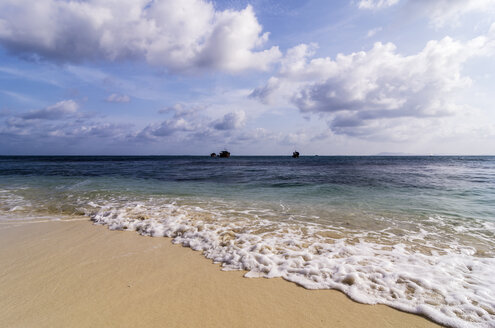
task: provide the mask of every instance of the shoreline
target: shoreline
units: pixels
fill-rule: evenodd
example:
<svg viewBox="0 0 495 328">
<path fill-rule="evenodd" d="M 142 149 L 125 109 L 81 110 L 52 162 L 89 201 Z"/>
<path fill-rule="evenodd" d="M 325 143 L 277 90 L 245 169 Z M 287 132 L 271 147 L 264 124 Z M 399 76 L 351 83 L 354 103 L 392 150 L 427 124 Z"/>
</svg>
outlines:
<svg viewBox="0 0 495 328">
<path fill-rule="evenodd" d="M 144 237 L 132 232 L 114 231 L 93 224 L 87 220 L 8 224 L 0 225 L 0 291 L 0 321 L 7 327 L 181 327 L 349 327 L 441 327 L 419 315 L 402 312 L 384 305 L 366 305 L 354 302 L 339 290 L 308 290 L 280 278 L 268 279 L 247 279 L 242 271 L 221 271 L 220 267 L 191 249 L 173 244 L 169 238 Z"/>
</svg>

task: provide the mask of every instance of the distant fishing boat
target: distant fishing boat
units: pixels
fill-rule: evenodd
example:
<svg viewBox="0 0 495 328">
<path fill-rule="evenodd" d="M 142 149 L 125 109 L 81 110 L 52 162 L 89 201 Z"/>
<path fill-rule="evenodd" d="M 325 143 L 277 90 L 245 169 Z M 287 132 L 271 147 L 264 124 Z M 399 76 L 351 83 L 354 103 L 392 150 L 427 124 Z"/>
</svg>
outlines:
<svg viewBox="0 0 495 328">
<path fill-rule="evenodd" d="M 230 152 L 226 151 L 228 150 L 224 150 L 219 153 L 219 157 L 224 158 L 229 158 L 230 156 Z"/>
<path fill-rule="evenodd" d="M 212 153 L 211 152 L 210 157 L 215 157 L 218 155 L 216 153 Z"/>
<path fill-rule="evenodd" d="M 294 151 L 292 155 L 293 158 L 299 158 L 299 154 L 300 155 L 298 151 Z"/>
</svg>

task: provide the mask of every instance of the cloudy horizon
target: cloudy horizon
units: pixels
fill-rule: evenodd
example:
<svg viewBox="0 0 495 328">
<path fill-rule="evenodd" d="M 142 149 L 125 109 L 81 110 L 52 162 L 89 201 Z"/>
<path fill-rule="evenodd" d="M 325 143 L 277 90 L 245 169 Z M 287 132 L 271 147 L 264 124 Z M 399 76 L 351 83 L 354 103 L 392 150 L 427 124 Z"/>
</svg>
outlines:
<svg viewBox="0 0 495 328">
<path fill-rule="evenodd" d="M 286 155 L 297 149 L 304 155 L 372 155 L 382 153 L 423 154 L 495 155 L 495 91 L 495 0 L 344 0 L 331 2 L 320 0 L 288 1 L 248 0 L 132 0 L 118 1 L 0 0 L 0 155 L 205 155 L 227 148 L 234 155 Z"/>
</svg>

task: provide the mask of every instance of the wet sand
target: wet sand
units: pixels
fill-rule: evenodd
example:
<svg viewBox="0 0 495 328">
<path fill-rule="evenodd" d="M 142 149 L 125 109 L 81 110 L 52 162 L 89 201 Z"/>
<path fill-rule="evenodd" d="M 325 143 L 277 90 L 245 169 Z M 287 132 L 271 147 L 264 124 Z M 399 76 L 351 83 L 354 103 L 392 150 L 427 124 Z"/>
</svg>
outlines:
<svg viewBox="0 0 495 328">
<path fill-rule="evenodd" d="M 244 272 L 225 272 L 220 270 L 220 266 L 203 257 L 199 253 L 172 243 L 170 239 L 144 237 L 132 232 L 109 231 L 106 227 L 92 225 L 87 219 L 82 221 L 15 224 L 0 224 L 0 321 L 3 327 L 370 327 L 437 327 L 439 326 L 419 316 L 398 311 L 383 305 L 365 305 L 354 302 L 340 292 L 331 290 L 308 290 L 281 279 L 249 279 L 243 277 Z"/>
</svg>

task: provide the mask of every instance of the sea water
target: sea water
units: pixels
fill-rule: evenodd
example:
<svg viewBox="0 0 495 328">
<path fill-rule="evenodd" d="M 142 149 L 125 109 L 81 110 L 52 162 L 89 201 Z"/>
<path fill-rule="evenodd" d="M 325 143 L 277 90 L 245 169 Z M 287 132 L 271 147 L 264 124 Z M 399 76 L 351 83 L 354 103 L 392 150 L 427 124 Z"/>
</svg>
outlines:
<svg viewBox="0 0 495 328">
<path fill-rule="evenodd" d="M 437 322 L 454 327 L 495 327 L 495 157 L 303 157 L 296 159 L 288 157 L 234 157 L 228 158 L 154 156 L 150 157 L 0 157 L 0 224 L 23 224 L 78 216 L 115 230 L 129 230 L 148 236 L 173 238 L 173 242 L 201 251 L 203 255 L 221 264 L 224 270 L 247 270 L 246 277 L 281 277 L 309 289 L 339 289 L 357 302 L 372 304 L 381 303 L 405 311 L 423 315 Z"/>
</svg>

